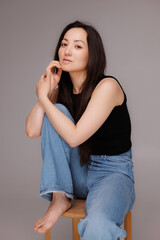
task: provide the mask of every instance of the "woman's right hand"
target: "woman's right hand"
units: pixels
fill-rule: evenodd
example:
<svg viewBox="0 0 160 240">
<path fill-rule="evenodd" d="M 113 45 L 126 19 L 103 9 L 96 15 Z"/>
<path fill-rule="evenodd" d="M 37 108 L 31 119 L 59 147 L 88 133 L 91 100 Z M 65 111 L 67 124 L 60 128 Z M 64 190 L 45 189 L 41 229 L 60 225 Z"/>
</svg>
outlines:
<svg viewBox="0 0 160 240">
<path fill-rule="evenodd" d="M 43 109 L 39 103 L 39 100 L 34 106 L 28 116 L 26 120 L 26 124 L 25 129 L 27 136 L 34 138 L 39 137 L 41 134 L 41 129 L 43 121 L 44 113 Z M 56 87 L 60 80 L 62 72 L 62 69 L 60 63 L 57 61 L 51 61 L 47 68 L 46 69 L 46 76 L 50 81 L 50 90 L 48 94 L 48 97 L 52 97 L 55 101 L 56 102 L 57 95 L 58 93 L 57 89 L 55 90 Z M 54 73 L 54 67 L 56 67 L 58 68 L 58 72 L 56 73 Z M 51 93 L 55 92 L 54 93 L 54 94 Z"/>
<path fill-rule="evenodd" d="M 60 80 L 62 72 L 62 68 L 60 62 L 55 60 L 53 60 L 53 62 L 52 60 L 46 68 L 46 78 L 49 78 L 50 82 L 50 90 L 48 95 L 49 99 L 51 97 L 53 92 L 58 84 Z M 56 73 L 54 72 L 54 68 L 56 67 L 58 68 L 58 72 Z"/>
</svg>

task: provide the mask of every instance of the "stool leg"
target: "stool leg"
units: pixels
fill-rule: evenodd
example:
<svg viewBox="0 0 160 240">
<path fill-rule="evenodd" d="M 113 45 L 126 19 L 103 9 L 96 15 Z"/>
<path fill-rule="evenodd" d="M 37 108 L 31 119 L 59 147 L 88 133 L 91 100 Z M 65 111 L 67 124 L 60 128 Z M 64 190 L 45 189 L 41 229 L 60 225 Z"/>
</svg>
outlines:
<svg viewBox="0 0 160 240">
<path fill-rule="evenodd" d="M 45 240 L 50 240 L 50 229 L 46 231 L 45 236 Z"/>
<path fill-rule="evenodd" d="M 130 211 L 126 214 L 124 222 L 124 228 L 127 233 L 127 235 L 125 239 L 126 240 L 132 240 L 132 218 L 131 211 Z"/>
<path fill-rule="evenodd" d="M 80 221 L 80 219 L 74 218 L 72 220 L 73 236 L 73 240 L 80 240 L 80 236 L 78 230 L 78 224 Z"/>
</svg>

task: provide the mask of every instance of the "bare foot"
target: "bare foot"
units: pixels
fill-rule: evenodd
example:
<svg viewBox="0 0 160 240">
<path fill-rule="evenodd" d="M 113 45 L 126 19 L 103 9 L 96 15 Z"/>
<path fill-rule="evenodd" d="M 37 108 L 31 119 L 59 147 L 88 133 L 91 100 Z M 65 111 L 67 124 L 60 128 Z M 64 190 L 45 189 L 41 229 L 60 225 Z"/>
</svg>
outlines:
<svg viewBox="0 0 160 240">
<path fill-rule="evenodd" d="M 72 204 L 71 203 L 68 199 L 64 193 L 57 193 L 57 192 L 52 195 L 54 196 L 52 202 L 51 202 L 49 207 L 44 216 L 38 220 L 34 223 L 34 230 L 38 232 L 39 233 L 44 233 L 49 229 L 53 227 L 59 218 L 64 212 L 70 208 Z"/>
</svg>

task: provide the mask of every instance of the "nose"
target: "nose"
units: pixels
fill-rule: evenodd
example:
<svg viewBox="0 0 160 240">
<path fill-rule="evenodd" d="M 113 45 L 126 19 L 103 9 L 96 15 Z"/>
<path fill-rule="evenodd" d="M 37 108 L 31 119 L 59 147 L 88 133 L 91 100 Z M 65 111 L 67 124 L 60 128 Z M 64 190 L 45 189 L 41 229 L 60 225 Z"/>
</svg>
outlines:
<svg viewBox="0 0 160 240">
<path fill-rule="evenodd" d="M 67 46 L 65 49 L 65 55 L 71 55 L 72 53 L 71 54 L 72 51 L 70 46 Z"/>
</svg>

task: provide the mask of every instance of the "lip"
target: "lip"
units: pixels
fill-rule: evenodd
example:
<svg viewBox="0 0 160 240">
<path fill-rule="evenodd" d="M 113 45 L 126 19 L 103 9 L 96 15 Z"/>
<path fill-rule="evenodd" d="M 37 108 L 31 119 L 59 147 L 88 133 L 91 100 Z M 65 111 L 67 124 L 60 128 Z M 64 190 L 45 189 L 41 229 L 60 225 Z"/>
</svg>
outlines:
<svg viewBox="0 0 160 240">
<path fill-rule="evenodd" d="M 73 62 L 71 60 L 64 58 L 63 61 L 66 62 Z"/>
</svg>

